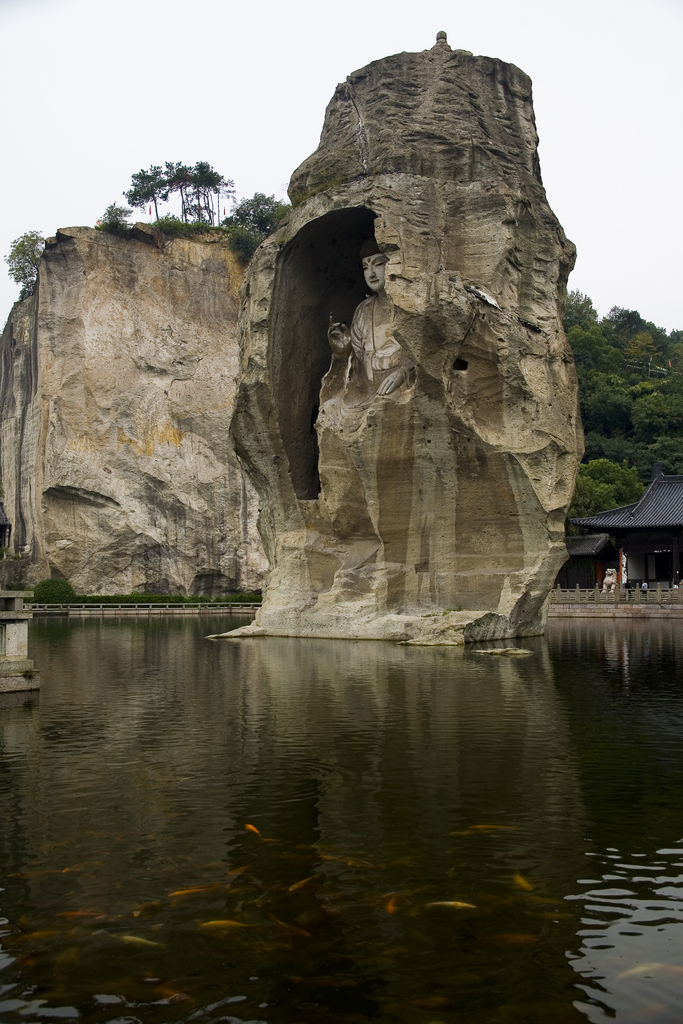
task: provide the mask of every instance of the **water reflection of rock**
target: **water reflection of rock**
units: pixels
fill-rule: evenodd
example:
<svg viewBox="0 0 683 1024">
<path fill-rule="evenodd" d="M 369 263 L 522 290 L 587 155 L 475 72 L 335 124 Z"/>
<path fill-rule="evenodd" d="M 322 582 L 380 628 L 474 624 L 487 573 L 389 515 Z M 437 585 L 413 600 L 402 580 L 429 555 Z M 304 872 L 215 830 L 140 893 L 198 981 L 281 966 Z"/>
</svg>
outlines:
<svg viewBox="0 0 683 1024">
<path fill-rule="evenodd" d="M 432 835 L 490 820 L 519 825 L 542 838 L 546 852 L 556 843 L 567 857 L 567 825 L 574 827 L 583 814 L 563 714 L 557 704 L 546 643 L 535 641 L 535 656 L 522 662 L 477 658 L 462 650 L 414 649 L 370 642 L 261 638 L 233 648 L 237 676 L 245 680 L 241 696 L 256 720 L 269 713 L 273 746 L 260 756 L 271 759 L 273 771 L 281 760 L 298 763 L 305 758 L 318 782 L 317 823 L 322 841 L 365 848 L 409 827 L 415 837 Z"/>
<path fill-rule="evenodd" d="M 498 1008 L 515 1001 L 520 977 L 528 999 L 547 1000 L 547 1019 L 558 1020 L 557 998 L 570 1002 L 572 977 L 563 954 L 574 938 L 574 916 L 549 919 L 583 868 L 585 817 L 565 710 L 558 701 L 546 641 L 532 640 L 533 656 L 518 661 L 478 657 L 468 649 L 413 648 L 370 642 L 268 638 L 218 645 L 201 640 L 202 623 L 43 624 L 34 639 L 43 657 L 51 656 L 51 682 L 14 733 L 14 756 L 0 785 L 0 818 L 12 821 L 11 870 L 35 872 L 1 895 L 6 916 L 30 906 L 30 928 L 44 929 L 59 911 L 94 908 L 132 923 L 131 909 L 150 896 L 164 898 L 145 924 L 165 922 L 166 960 L 179 977 L 207 971 L 197 919 L 252 914 L 253 929 L 243 947 L 244 973 L 281 977 L 330 974 L 330 963 L 351 963 L 360 983 L 398 1006 L 416 995 L 415 956 L 427 963 L 420 985 L 445 987 L 448 997 Z M 249 864 L 243 911 L 223 893 L 215 903 L 174 904 L 167 895 L 178 888 L 226 879 L 226 869 Z M 313 922 L 305 969 L 297 946 L 256 948 L 275 926 L 270 915 L 295 924 L 307 912 L 327 915 L 323 927 Z M 430 918 L 425 903 L 449 898 L 477 904 L 477 919 Z M 462 993 L 451 976 L 462 956 L 477 995 Z M 82 972 L 104 969 L 95 952 L 80 946 Z M 243 829 L 249 821 L 278 843 L 267 843 Z M 289 885 L 314 875 L 314 884 L 290 894 Z M 397 914 L 384 910 L 390 893 L 400 894 Z M 107 971 L 121 971 L 108 946 Z M 274 1001 L 293 999 L 289 984 Z M 488 833 L 472 826 L 504 826 Z M 501 961 L 516 966 L 498 974 Z M 518 872 L 532 889 L 515 882 Z"/>
<path fill-rule="evenodd" d="M 312 840 L 363 848 L 409 830 L 413 836 L 439 835 L 483 821 L 522 825 L 550 850 L 555 842 L 566 858 L 567 826 L 575 827 L 583 812 L 563 709 L 558 705 L 546 642 L 533 640 L 534 656 L 520 661 L 480 658 L 463 649 L 397 647 L 379 642 L 265 638 L 228 645 L 194 644 L 185 623 L 103 625 L 93 621 L 55 634 L 44 656 L 53 655 L 55 682 L 22 720 L 28 750 L 24 821 L 52 819 L 47 791 L 37 780 L 48 774 L 51 787 L 75 796 L 68 820 L 68 832 L 92 829 L 91 799 L 108 796 L 96 813 L 102 828 L 140 829 L 176 845 L 172 818 L 190 814 L 207 842 L 213 833 L 217 854 L 227 835 L 258 814 L 268 829 L 285 828 L 296 807 L 284 809 L 279 800 L 308 802 Z"/>
</svg>

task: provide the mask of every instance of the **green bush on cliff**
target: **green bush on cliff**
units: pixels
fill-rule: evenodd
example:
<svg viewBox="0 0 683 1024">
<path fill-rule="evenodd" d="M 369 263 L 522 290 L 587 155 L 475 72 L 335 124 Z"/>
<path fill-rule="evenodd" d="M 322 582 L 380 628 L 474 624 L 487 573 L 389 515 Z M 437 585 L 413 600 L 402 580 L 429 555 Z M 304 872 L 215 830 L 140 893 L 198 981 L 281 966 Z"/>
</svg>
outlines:
<svg viewBox="0 0 683 1024">
<path fill-rule="evenodd" d="M 39 264 L 44 248 L 45 240 L 39 231 L 29 231 L 12 241 L 9 255 L 5 257 L 5 261 L 8 265 L 8 272 L 10 277 L 21 286 L 20 300 L 33 294 L 37 280 Z"/>
<path fill-rule="evenodd" d="M 226 218 L 223 223 L 231 232 L 229 245 L 244 264 L 248 263 L 255 251 L 264 239 L 274 232 L 291 208 L 289 204 L 276 200 L 274 195 L 268 196 L 262 193 L 256 193 L 249 199 L 245 199 L 235 206 L 230 217 Z"/>
<path fill-rule="evenodd" d="M 76 601 L 76 594 L 73 587 L 67 580 L 58 578 L 43 580 L 33 588 L 33 601 L 42 604 L 67 604 Z"/>
<path fill-rule="evenodd" d="M 263 239 L 261 235 L 244 227 L 237 226 L 233 228 L 230 233 L 229 244 L 242 263 L 247 264 Z"/>
<path fill-rule="evenodd" d="M 126 222 L 132 213 L 131 209 L 112 203 L 107 208 L 102 216 L 98 221 L 96 227 L 100 230 L 123 237 L 129 237 L 132 230 L 131 226 Z"/>
<path fill-rule="evenodd" d="M 231 216 L 225 219 L 223 223 L 228 226 L 239 226 L 247 229 L 261 236 L 261 240 L 274 232 L 291 208 L 289 204 L 275 199 L 275 195 L 267 196 L 262 193 L 255 193 L 253 197 L 243 200 L 234 206 Z"/>
<path fill-rule="evenodd" d="M 209 234 L 219 236 L 227 236 L 228 232 L 224 228 L 212 226 L 202 222 L 186 222 L 175 216 L 170 215 L 159 218 L 155 221 L 153 226 L 159 229 L 165 234 L 170 237 L 188 238 L 192 239 L 198 236 Z"/>
</svg>

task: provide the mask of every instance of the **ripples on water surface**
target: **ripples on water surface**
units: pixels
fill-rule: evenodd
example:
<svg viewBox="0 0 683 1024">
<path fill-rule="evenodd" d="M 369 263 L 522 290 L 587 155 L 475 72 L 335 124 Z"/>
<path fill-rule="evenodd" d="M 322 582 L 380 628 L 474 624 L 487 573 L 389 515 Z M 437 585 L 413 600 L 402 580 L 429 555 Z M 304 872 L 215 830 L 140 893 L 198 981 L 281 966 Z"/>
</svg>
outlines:
<svg viewBox="0 0 683 1024">
<path fill-rule="evenodd" d="M 679 626 L 555 623 L 546 638 L 522 642 L 533 655 L 515 660 L 476 655 L 472 649 L 403 648 L 390 644 L 264 638 L 234 643 L 209 643 L 203 634 L 225 628 L 225 620 L 33 622 L 31 644 L 44 683 L 41 693 L 0 697 L 0 884 L 0 1021 L 4 1024 L 60 1018 L 127 1024 L 175 1021 L 400 1024 L 617 1021 L 679 1024 L 683 1017 L 683 709 Z"/>
</svg>

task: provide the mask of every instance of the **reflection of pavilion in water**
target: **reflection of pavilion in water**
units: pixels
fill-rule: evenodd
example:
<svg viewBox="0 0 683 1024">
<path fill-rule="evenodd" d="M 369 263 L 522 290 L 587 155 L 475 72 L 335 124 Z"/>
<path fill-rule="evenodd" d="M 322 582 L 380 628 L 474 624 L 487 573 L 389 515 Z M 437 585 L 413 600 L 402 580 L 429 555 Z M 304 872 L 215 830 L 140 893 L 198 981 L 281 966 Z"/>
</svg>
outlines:
<svg viewBox="0 0 683 1024">
<path fill-rule="evenodd" d="M 643 497 L 636 503 L 615 509 L 605 511 L 591 517 L 572 519 L 573 524 L 609 534 L 615 538 L 620 549 L 621 583 L 629 581 L 635 585 L 644 582 L 659 583 L 663 590 L 674 584 L 678 585 L 682 575 L 683 539 L 683 475 L 664 476 L 662 462 L 654 466 L 650 483 Z"/>
</svg>

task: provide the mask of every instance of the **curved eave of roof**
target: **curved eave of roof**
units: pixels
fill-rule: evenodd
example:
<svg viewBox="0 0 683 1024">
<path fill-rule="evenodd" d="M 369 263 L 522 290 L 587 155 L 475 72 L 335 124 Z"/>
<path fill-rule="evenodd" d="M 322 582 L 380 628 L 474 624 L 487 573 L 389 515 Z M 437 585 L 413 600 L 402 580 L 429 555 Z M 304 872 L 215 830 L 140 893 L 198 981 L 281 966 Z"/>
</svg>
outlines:
<svg viewBox="0 0 683 1024">
<path fill-rule="evenodd" d="M 609 532 L 610 528 L 622 527 L 621 528 L 627 527 L 633 522 L 631 514 L 637 507 L 638 503 L 634 503 L 629 505 L 605 511 L 594 516 L 585 518 L 573 518 L 569 521 L 574 525 L 591 528 L 596 528 L 602 531 Z"/>
<path fill-rule="evenodd" d="M 619 508 L 608 510 L 591 517 L 572 519 L 573 524 L 588 528 L 606 530 L 666 529 L 683 527 L 683 476 L 659 476 L 652 481 L 639 502 Z"/>
<path fill-rule="evenodd" d="M 605 549 L 614 549 L 608 533 L 602 532 L 596 534 L 585 534 L 566 538 L 567 553 L 570 558 L 587 557 L 596 557 Z"/>
</svg>

